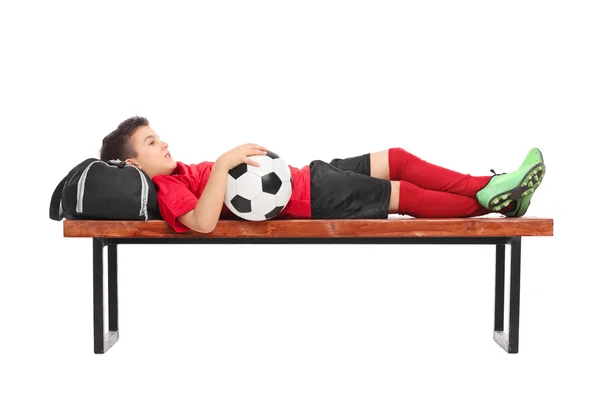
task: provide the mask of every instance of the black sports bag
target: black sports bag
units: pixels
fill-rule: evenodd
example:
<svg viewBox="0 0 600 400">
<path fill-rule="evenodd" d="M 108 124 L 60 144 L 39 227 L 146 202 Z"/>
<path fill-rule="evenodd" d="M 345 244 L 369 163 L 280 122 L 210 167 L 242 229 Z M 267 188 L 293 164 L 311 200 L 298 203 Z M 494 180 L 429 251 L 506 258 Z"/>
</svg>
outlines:
<svg viewBox="0 0 600 400">
<path fill-rule="evenodd" d="M 147 174 L 142 170 L 119 160 L 103 161 L 96 158 L 89 158 L 73 168 L 57 186 L 52 196 L 50 207 L 50 218 L 59 221 L 63 219 L 146 220 L 162 219 L 158 206 L 155 186 Z"/>
</svg>

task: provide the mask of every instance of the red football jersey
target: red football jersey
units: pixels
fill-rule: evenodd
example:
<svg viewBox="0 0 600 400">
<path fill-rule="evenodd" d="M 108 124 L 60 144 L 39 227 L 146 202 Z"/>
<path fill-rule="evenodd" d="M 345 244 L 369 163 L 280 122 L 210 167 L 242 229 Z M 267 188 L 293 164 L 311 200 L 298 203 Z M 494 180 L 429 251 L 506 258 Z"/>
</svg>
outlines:
<svg viewBox="0 0 600 400">
<path fill-rule="evenodd" d="M 175 171 L 170 175 L 158 175 L 152 179 L 157 191 L 157 198 L 160 212 L 164 220 L 177 232 L 186 232 L 191 229 L 178 221 L 177 217 L 194 209 L 208 181 L 214 162 L 205 161 L 198 164 L 186 164 L 177 160 Z M 284 219 L 311 219 L 310 194 L 310 171 L 308 165 L 300 169 L 289 166 L 292 178 L 292 192 L 291 197 L 287 205 L 275 218 Z M 236 217 L 224 203 L 220 216 L 225 218 Z"/>
</svg>

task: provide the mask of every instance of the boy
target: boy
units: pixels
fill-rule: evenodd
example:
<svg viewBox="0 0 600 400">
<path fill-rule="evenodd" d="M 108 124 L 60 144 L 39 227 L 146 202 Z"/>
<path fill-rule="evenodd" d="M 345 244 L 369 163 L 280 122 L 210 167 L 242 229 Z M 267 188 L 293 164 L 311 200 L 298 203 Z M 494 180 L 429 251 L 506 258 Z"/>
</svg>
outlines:
<svg viewBox="0 0 600 400">
<path fill-rule="evenodd" d="M 283 219 L 386 219 L 391 212 L 418 217 L 440 218 L 449 217 L 474 217 L 498 211 L 508 217 L 522 217 L 528 209 L 532 195 L 541 182 L 546 170 L 541 152 L 536 148 L 531 149 L 519 169 L 511 173 L 488 176 L 474 176 L 463 174 L 428 163 L 400 148 L 391 148 L 386 150 L 344 159 L 335 158 L 329 164 L 318 159 L 300 169 L 290 165 L 292 180 L 292 195 L 287 205 L 276 218 Z M 120 159 L 145 171 L 155 184 L 159 209 L 164 220 L 177 232 L 197 231 L 210 234 L 220 218 L 227 219 L 235 216 L 224 204 L 228 171 L 241 163 L 259 166 L 250 156 L 266 154 L 267 149 L 260 145 L 249 143 L 235 148 L 223 154 L 214 162 L 201 162 L 197 164 L 186 164 L 172 159 L 167 143 L 162 141 L 149 125 L 147 118 L 135 116 L 120 123 L 116 129 L 104 138 L 100 154 L 100 160 Z"/>
</svg>

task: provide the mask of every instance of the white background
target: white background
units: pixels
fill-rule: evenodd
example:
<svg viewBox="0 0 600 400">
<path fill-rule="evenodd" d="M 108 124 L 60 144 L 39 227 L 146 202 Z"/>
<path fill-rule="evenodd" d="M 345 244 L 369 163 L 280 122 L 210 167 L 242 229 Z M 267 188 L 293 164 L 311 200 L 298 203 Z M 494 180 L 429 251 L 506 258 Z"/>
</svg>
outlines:
<svg viewBox="0 0 600 400">
<path fill-rule="evenodd" d="M 599 296 L 597 150 L 591 143 L 600 131 L 600 14 L 594 1 L 418 1 L 301 1 L 124 2 L 3 2 L 0 9 L 0 130 L 3 139 L 2 234 L 0 397 L 4 399 L 62 398 L 283 399 L 567 398 L 598 399 Z M 120 340 L 105 355 L 93 355 L 92 239 L 63 239 L 62 224 L 48 218 L 49 199 L 56 185 L 71 168 L 87 157 L 97 157 L 103 137 L 132 115 L 142 115 L 170 146 L 174 158 L 189 163 L 211 160 L 241 143 L 256 142 L 274 150 L 290 164 L 300 168 L 313 160 L 346 157 L 400 146 L 431 162 L 476 176 L 516 169 L 531 146 L 542 148 L 548 175 L 534 197 L 527 216 L 554 218 L 554 237 L 523 238 L 520 352 L 508 355 L 493 340 L 494 246 L 187 246 L 120 246 L 119 251 Z"/>
</svg>

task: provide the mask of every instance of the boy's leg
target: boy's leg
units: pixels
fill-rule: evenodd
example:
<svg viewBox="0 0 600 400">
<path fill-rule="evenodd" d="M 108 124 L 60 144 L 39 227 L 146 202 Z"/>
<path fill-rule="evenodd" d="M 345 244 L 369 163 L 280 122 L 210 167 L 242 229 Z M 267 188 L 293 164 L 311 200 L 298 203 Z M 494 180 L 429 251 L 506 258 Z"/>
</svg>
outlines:
<svg viewBox="0 0 600 400">
<path fill-rule="evenodd" d="M 387 150 L 370 153 L 370 174 L 374 177 L 396 181 L 407 181 L 424 189 L 449 192 L 475 198 L 478 191 L 484 188 L 493 176 L 472 176 L 468 174 L 464 174 L 442 167 L 427 162 L 401 148 L 391 148 Z"/>
<path fill-rule="evenodd" d="M 420 188 L 412 183 L 405 181 L 391 181 L 391 194 L 389 210 L 390 214 L 395 213 L 424 218 L 464 218 L 484 215 L 491 212 L 480 205 L 477 199 L 448 192 L 435 191 Z"/>
<path fill-rule="evenodd" d="M 499 212 L 512 217 L 519 217 L 524 215 L 531 200 L 531 196 L 539 186 L 545 174 L 545 167 L 541 151 L 537 148 L 531 149 L 518 169 L 510 173 L 497 174 L 492 170 L 494 176 L 473 176 L 456 172 L 427 162 L 400 148 L 391 148 L 384 151 L 370 153 L 371 175 L 375 177 L 385 177 L 389 175 L 389 179 L 408 181 L 424 189 L 449 192 L 475 198 L 484 207 L 493 212 Z"/>
<path fill-rule="evenodd" d="M 391 181 L 391 193 L 388 212 L 389 214 L 393 214 L 398 213 L 399 202 L 400 190 L 400 182 L 398 181 Z"/>
<path fill-rule="evenodd" d="M 390 174 L 389 157 L 389 150 L 382 150 L 384 151 L 372 152 L 370 154 L 370 175 L 377 178 L 391 180 Z"/>
<path fill-rule="evenodd" d="M 456 218 L 478 216 L 488 214 L 492 211 L 480 206 L 478 199 L 453 193 L 423 189 L 410 182 L 404 181 L 393 181 L 368 175 L 374 165 L 370 163 L 370 153 L 364 155 L 342 159 L 334 159 L 328 163 L 318 160 L 311 162 L 311 203 L 313 218 L 385 218 L 385 213 L 392 214 L 399 213 L 415 217 L 434 218 Z M 515 208 L 513 204 L 497 212 L 505 212 Z"/>
</svg>

